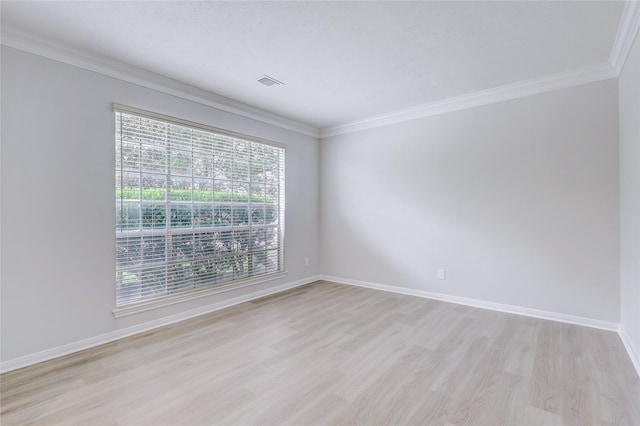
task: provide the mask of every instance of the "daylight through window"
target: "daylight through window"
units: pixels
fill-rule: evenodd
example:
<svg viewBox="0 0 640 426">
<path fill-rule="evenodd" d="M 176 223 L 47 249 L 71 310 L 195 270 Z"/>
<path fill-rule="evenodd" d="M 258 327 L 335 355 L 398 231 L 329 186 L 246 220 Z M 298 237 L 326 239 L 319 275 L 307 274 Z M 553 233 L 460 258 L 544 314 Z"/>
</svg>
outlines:
<svg viewBox="0 0 640 426">
<path fill-rule="evenodd" d="M 258 141 L 193 123 L 114 105 L 116 129 L 116 302 L 119 306 L 198 289 L 216 287 L 238 281 L 283 271 L 284 195 L 284 148 L 274 143 Z"/>
</svg>

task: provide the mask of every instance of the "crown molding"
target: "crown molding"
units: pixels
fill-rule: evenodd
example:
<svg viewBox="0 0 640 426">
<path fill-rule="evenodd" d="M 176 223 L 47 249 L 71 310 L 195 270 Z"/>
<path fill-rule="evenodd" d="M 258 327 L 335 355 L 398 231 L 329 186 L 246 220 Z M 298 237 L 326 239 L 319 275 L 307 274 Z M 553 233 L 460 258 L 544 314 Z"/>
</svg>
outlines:
<svg viewBox="0 0 640 426">
<path fill-rule="evenodd" d="M 625 5 L 613 48 L 612 49 L 609 62 L 617 69 L 618 74 L 620 73 L 636 37 L 640 30 L 640 1 L 634 0 L 627 0 Z"/>
<path fill-rule="evenodd" d="M 117 61 L 107 59 L 93 54 L 5 28 L 2 29 L 1 44 L 55 60 L 145 87 L 268 124 L 314 137 L 324 138 L 403 122 L 430 116 L 489 104 L 618 77 L 620 71 L 640 26 L 640 1 L 627 1 L 609 63 L 603 63 L 466 94 L 370 117 L 360 120 L 320 129 L 301 123 L 229 98 Z"/>
<path fill-rule="evenodd" d="M 7 46 L 91 71 L 194 102 L 257 121 L 314 137 L 319 137 L 319 132 L 317 128 L 292 120 L 270 112 L 196 87 L 179 81 L 114 60 L 109 59 L 34 36 L 9 29 L 3 27 L 2 32 L 1 44 Z"/>
<path fill-rule="evenodd" d="M 371 117 L 366 119 L 332 127 L 320 129 L 320 137 L 324 138 L 388 125 L 459 110 L 537 94 L 618 77 L 618 70 L 609 63 L 603 63 L 586 67 L 519 82 L 441 100 Z"/>
</svg>

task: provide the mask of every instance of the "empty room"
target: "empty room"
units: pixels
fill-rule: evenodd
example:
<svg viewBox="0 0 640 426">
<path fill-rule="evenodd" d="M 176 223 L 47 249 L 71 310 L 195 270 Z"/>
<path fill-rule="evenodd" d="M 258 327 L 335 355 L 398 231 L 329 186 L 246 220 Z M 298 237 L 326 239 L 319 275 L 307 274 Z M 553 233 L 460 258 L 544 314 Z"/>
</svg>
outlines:
<svg viewBox="0 0 640 426">
<path fill-rule="evenodd" d="M 0 424 L 13 425 L 640 425 L 640 1 L 1 1 Z"/>
</svg>

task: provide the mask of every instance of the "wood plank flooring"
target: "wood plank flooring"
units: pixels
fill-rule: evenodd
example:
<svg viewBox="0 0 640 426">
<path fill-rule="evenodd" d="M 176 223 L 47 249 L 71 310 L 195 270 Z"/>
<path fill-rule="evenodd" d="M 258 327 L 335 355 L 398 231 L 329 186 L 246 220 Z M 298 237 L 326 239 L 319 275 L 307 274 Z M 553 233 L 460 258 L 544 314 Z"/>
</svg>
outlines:
<svg viewBox="0 0 640 426">
<path fill-rule="evenodd" d="M 348 425 L 640 425 L 640 381 L 616 333 L 457 305 L 448 303 L 325 282 L 315 283 L 61 358 L 1 375 L 1 425 L 214 425 Z"/>
</svg>

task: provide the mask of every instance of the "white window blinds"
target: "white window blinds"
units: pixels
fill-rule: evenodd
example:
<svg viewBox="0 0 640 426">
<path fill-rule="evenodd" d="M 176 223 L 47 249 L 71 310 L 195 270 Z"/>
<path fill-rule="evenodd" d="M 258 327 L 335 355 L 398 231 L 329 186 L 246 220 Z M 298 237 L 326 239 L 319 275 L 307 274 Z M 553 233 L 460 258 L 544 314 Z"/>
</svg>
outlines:
<svg viewBox="0 0 640 426">
<path fill-rule="evenodd" d="M 284 209 L 284 148 L 193 123 L 114 105 L 116 129 L 116 302 L 119 307 L 134 302 L 154 299 L 192 290 L 284 271 L 283 259 Z"/>
</svg>

